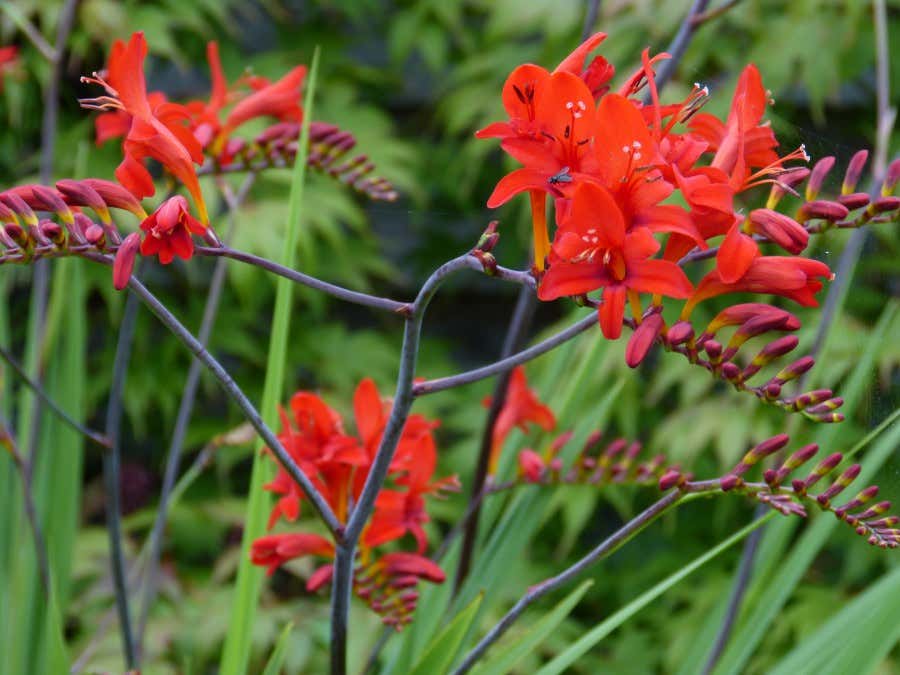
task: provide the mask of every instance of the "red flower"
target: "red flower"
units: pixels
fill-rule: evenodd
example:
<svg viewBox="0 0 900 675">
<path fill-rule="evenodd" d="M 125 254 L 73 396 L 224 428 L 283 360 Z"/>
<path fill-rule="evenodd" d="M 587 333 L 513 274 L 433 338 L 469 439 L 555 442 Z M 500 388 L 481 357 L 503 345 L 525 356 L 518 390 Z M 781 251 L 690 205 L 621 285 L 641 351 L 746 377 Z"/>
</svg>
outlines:
<svg viewBox="0 0 900 675">
<path fill-rule="evenodd" d="M 647 227 L 639 227 L 626 234 L 626 225 L 620 209 L 607 190 L 586 182 L 573 195 L 571 207 L 560 224 L 553 246 L 553 262 L 541 282 L 538 296 L 544 301 L 566 296 L 581 295 L 603 287 L 603 300 L 598 312 L 601 327 L 607 339 L 617 339 L 621 333 L 626 295 L 645 292 L 686 299 L 693 287 L 679 266 L 670 261 L 649 259 L 660 247 Z"/>
<path fill-rule="evenodd" d="M 251 119 L 264 116 L 275 117 L 282 121 L 301 122 L 303 115 L 300 99 L 301 91 L 307 68 L 298 65 L 276 82 L 262 87 L 236 104 L 227 116 L 217 142 L 221 144 L 230 132 Z"/>
<path fill-rule="evenodd" d="M 686 318 L 698 303 L 709 298 L 728 293 L 745 292 L 774 294 L 791 299 L 803 306 L 818 306 L 815 295 L 823 286 L 820 278 L 831 279 L 833 275 L 826 264 L 812 259 L 772 256 L 759 256 L 754 259 L 743 276 L 733 282 L 724 282 L 718 268 L 711 270 L 701 281 L 682 312 L 682 318 Z"/>
<path fill-rule="evenodd" d="M 192 234 L 203 235 L 206 231 L 206 226 L 190 215 L 187 200 L 181 196 L 174 196 L 161 204 L 156 211 L 145 219 L 140 226 L 146 235 L 141 245 L 141 254 L 146 256 L 158 254 L 160 263 L 169 265 L 176 256 L 186 260 L 192 257 L 194 249 Z"/>
<path fill-rule="evenodd" d="M 318 535 L 307 533 L 291 533 L 262 536 L 254 541 L 251 548 L 251 559 L 254 564 L 268 567 L 267 574 L 271 575 L 283 563 L 295 558 L 310 555 L 333 557 L 334 553 L 334 546 L 330 541 Z"/>
<path fill-rule="evenodd" d="M 193 198 L 203 224 L 208 223 L 208 216 L 194 166 L 203 162 L 202 148 L 183 122 L 190 121 L 190 115 L 184 107 L 166 102 L 153 109 L 146 91 L 143 63 L 147 53 L 147 44 L 142 32 L 133 34 L 127 45 L 121 41 L 114 42 L 110 57 L 108 73 L 105 79 L 99 75 L 82 80 L 99 84 L 107 90 L 109 96 L 81 100 L 82 106 L 105 110 L 121 110 L 131 115 L 132 119 L 123 147 L 125 158 L 116 170 L 116 178 L 138 198 L 153 196 L 155 189 L 151 175 L 143 164 L 143 160 L 148 157 L 156 159 L 184 184 Z"/>
<path fill-rule="evenodd" d="M 540 401 L 536 393 L 529 387 L 523 366 L 516 366 L 511 373 L 505 400 L 493 428 L 491 454 L 489 469 L 490 473 L 494 473 L 504 443 L 509 433 L 516 427 L 526 433 L 530 423 L 548 431 L 556 427 L 556 419 L 551 409 Z M 489 396 L 484 402 L 487 407 L 492 403 Z"/>
<path fill-rule="evenodd" d="M 778 143 L 770 126 L 761 122 L 768 100 L 768 95 L 762 84 L 760 73 L 754 64 L 749 64 L 742 72 L 738 80 L 727 120 L 724 124 L 712 115 L 703 113 L 694 116 L 689 124 L 691 131 L 709 143 L 709 150 L 716 152 L 711 165 L 729 175 L 732 188 L 738 190 L 749 176 L 751 167 L 765 167 L 780 161 L 776 151 Z"/>
</svg>

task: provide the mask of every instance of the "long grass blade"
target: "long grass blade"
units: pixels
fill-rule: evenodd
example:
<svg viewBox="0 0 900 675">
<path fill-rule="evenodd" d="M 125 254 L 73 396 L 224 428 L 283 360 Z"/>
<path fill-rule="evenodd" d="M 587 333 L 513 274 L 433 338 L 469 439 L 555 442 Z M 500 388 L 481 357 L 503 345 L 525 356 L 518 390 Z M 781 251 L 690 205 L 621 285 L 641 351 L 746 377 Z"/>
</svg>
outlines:
<svg viewBox="0 0 900 675">
<path fill-rule="evenodd" d="M 245 672 L 250 658 L 251 641 L 257 601 L 262 586 L 263 570 L 250 562 L 249 551 L 253 540 L 262 535 L 270 501 L 262 486 L 271 470 L 268 460 L 256 451 L 254 457 L 235 593 L 227 636 L 224 644 L 221 671 L 222 675 L 239 675 Z M 285 368 L 293 295 L 293 285 L 289 280 L 279 277 L 277 282 L 275 307 L 272 322 L 262 402 L 259 410 L 268 426 L 277 426 L 277 405 L 281 401 L 285 384 Z M 296 265 L 309 142 L 309 127 L 315 90 L 319 56 L 318 47 L 313 54 L 304 102 L 304 118 L 293 173 L 289 202 L 289 211 L 282 264 L 292 268 Z"/>
</svg>

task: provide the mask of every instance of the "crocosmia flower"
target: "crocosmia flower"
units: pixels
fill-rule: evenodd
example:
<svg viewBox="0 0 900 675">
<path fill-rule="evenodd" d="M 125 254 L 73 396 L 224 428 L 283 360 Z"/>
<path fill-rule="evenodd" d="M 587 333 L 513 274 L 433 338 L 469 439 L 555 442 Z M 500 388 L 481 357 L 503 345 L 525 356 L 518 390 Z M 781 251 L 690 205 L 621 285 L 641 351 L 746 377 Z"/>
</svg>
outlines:
<svg viewBox="0 0 900 675">
<path fill-rule="evenodd" d="M 158 255 L 161 264 L 169 264 L 176 256 L 186 260 L 192 257 L 194 249 L 192 235 L 203 235 L 208 228 L 190 214 L 187 200 L 181 196 L 175 196 L 162 203 L 158 209 L 144 220 L 139 227 L 146 233 L 140 248 L 142 256 Z"/>
<path fill-rule="evenodd" d="M 203 162 L 202 148 L 185 123 L 190 121 L 190 113 L 182 106 L 170 103 L 162 103 L 153 107 L 147 93 L 143 65 L 147 52 L 147 44 L 142 32 L 134 33 L 127 44 L 119 40 L 114 43 L 110 57 L 108 71 L 105 75 L 98 74 L 82 80 L 101 85 L 106 89 L 108 96 L 81 100 L 82 106 L 104 110 L 123 111 L 132 117 L 123 148 L 125 156 L 115 173 L 117 180 L 138 198 L 151 196 L 156 192 L 152 178 L 142 161 L 148 157 L 157 160 L 179 180 L 183 183 L 193 197 L 201 221 L 206 224 L 209 220 L 194 165 Z"/>
</svg>

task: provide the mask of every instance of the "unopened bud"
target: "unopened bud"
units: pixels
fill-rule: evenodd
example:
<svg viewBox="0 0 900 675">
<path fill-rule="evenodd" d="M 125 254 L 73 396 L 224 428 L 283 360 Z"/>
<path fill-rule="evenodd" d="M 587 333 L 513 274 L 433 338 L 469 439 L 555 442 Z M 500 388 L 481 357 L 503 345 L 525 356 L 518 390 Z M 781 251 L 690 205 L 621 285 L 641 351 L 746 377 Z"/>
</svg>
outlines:
<svg viewBox="0 0 900 675">
<path fill-rule="evenodd" d="M 835 222 L 845 219 L 849 213 L 848 208 L 836 201 L 817 200 L 815 201 L 806 202 L 800 209 L 798 213 L 798 221 L 803 222 L 812 219 L 822 219 L 831 222 Z"/>
<path fill-rule="evenodd" d="M 676 323 L 668 329 L 665 336 L 668 343 L 672 345 L 679 345 L 691 339 L 694 335 L 694 330 L 691 324 L 687 321 L 682 320 Z"/>
<path fill-rule="evenodd" d="M 876 214 L 890 212 L 900 209 L 900 197 L 888 195 L 876 198 L 869 207 L 869 213 Z"/>
<path fill-rule="evenodd" d="M 44 219 L 39 224 L 39 228 L 41 235 L 54 244 L 58 246 L 64 246 L 66 239 L 63 228 L 57 223 Z"/>
<path fill-rule="evenodd" d="M 866 193 L 858 192 L 845 195 L 841 195 L 836 199 L 839 203 L 846 207 L 850 212 L 864 207 L 868 205 L 870 200 L 869 195 Z"/>
<path fill-rule="evenodd" d="M 900 158 L 897 158 L 890 163 L 887 170 L 885 180 L 882 187 L 882 195 L 887 196 L 893 194 L 894 189 L 900 179 Z"/>
<path fill-rule="evenodd" d="M 627 343 L 625 358 L 627 365 L 632 368 L 637 367 L 644 359 L 660 334 L 664 326 L 663 316 L 657 312 L 646 317 L 637 327 Z"/>
<path fill-rule="evenodd" d="M 119 248 L 116 254 L 113 265 L 113 275 L 114 289 L 121 290 L 127 286 L 131 277 L 136 256 L 141 244 L 141 235 L 137 232 L 133 232 L 126 237 Z"/>
<path fill-rule="evenodd" d="M 856 186 L 858 183 L 867 160 L 868 154 L 868 150 L 860 150 L 853 156 L 848 164 L 841 190 L 842 194 L 849 194 L 855 191 Z"/>
<path fill-rule="evenodd" d="M 796 255 L 805 249 L 809 240 L 809 234 L 802 225 L 793 219 L 785 215 L 769 209 L 756 209 L 750 212 L 749 219 L 751 230 L 765 237 L 785 250 Z"/>
<path fill-rule="evenodd" d="M 815 200 L 827 176 L 835 164 L 835 156 L 826 156 L 819 160 L 813 168 L 805 192 L 805 198 L 807 202 Z"/>
<path fill-rule="evenodd" d="M 667 491 L 672 488 L 679 487 L 685 483 L 685 477 L 678 469 L 669 469 L 659 478 L 658 486 L 661 491 Z"/>
</svg>

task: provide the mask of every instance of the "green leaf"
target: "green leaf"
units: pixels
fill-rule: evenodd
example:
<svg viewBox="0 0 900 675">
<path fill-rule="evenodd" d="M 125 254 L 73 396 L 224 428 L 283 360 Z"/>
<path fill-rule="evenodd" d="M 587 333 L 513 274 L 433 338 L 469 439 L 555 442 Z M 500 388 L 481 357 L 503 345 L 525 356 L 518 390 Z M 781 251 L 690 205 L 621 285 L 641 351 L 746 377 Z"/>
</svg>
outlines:
<svg viewBox="0 0 900 675">
<path fill-rule="evenodd" d="M 434 637 L 409 675 L 437 675 L 448 671 L 466 635 L 469 631 L 478 613 L 484 594 L 480 593 L 464 608 L 457 615 L 443 630 Z"/>
<path fill-rule="evenodd" d="M 289 622 L 284 628 L 277 641 L 270 657 L 267 663 L 262 675 L 277 675 L 281 671 L 282 665 L 285 659 L 287 647 L 291 632 L 293 628 L 293 623 Z"/>
<path fill-rule="evenodd" d="M 223 648 L 221 671 L 224 675 L 240 675 L 246 671 L 249 659 L 256 608 L 263 577 L 263 570 L 250 561 L 249 552 L 253 541 L 263 534 L 269 499 L 262 486 L 272 469 L 267 458 L 257 451 L 254 456 L 249 492 L 247 513 L 241 548 L 241 556 L 238 571 L 236 593 L 227 635 Z M 271 427 L 278 423 L 277 406 L 283 396 L 294 283 L 280 276 L 277 281 L 276 300 L 272 324 L 261 408 L 262 419 Z M 313 106 L 319 55 L 317 48 L 313 53 L 304 105 L 304 116 L 293 173 L 289 202 L 289 217 L 282 264 L 293 269 L 296 264 L 309 142 L 309 125 L 313 115 Z"/>
<path fill-rule="evenodd" d="M 668 590 L 724 551 L 741 540 L 774 516 L 773 512 L 748 525 L 710 550 L 695 559 L 633 600 L 590 631 L 538 671 L 537 675 L 555 675 L 564 671 L 579 658 L 617 628 Z"/>
<path fill-rule="evenodd" d="M 769 675 L 840 675 L 851 672 L 860 673 L 876 672 L 876 668 L 900 639 L 900 604 L 885 600 L 900 595 L 900 567 L 896 567 L 847 604 L 818 630 L 800 643 L 771 671 Z"/>
<path fill-rule="evenodd" d="M 476 675 L 503 675 L 510 672 L 518 662 L 530 652 L 537 648 L 562 622 L 569 615 L 588 589 L 594 582 L 590 579 L 585 581 L 561 601 L 507 650 L 499 653 L 491 660 L 475 670 Z"/>
</svg>

